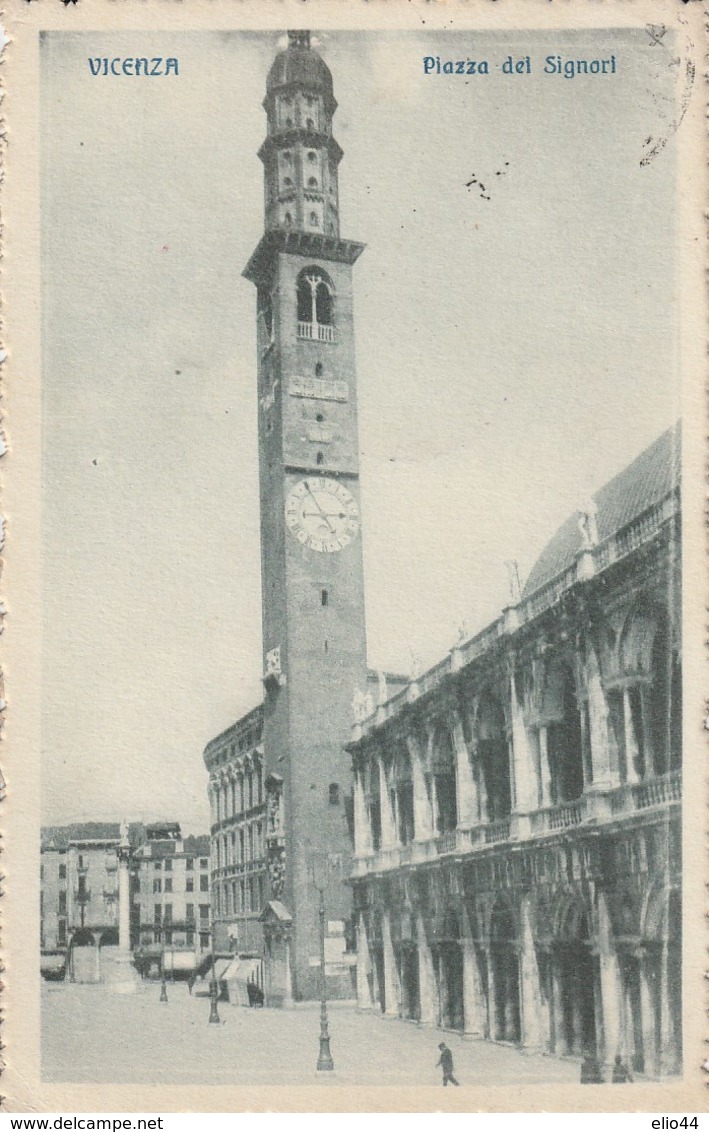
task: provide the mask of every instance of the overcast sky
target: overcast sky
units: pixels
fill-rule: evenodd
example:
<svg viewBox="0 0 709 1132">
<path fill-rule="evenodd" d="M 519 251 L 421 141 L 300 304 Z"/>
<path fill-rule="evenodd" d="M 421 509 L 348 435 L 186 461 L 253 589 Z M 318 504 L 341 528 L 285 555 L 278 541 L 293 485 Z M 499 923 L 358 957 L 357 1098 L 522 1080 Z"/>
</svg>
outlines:
<svg viewBox="0 0 709 1132">
<path fill-rule="evenodd" d="M 324 33 L 316 38 L 333 75 L 337 100 L 335 135 L 346 153 L 340 167 L 341 235 L 367 243 L 354 275 L 368 645 L 371 666 L 409 671 L 412 651 L 431 665 L 451 646 L 461 623 L 471 635 L 495 616 L 506 598 L 505 559 L 518 559 L 523 578 L 560 521 L 678 417 L 676 354 L 672 141 L 646 166 L 639 164 L 648 144 L 668 130 L 674 77 L 667 50 L 638 30 L 609 33 L 439 34 Z M 181 821 L 186 831 L 206 831 L 208 821 L 203 745 L 260 700 L 261 645 L 254 289 L 240 274 L 262 231 L 262 166 L 255 154 L 266 132 L 262 98 L 278 35 L 227 33 L 54 34 L 42 44 L 44 507 L 43 821 L 164 817 Z M 177 56 L 179 78 L 92 77 L 87 59 L 100 56 Z M 616 76 L 565 78 L 540 73 L 546 55 L 617 59 Z M 423 76 L 422 56 L 489 60 L 488 76 Z M 533 75 L 505 77 L 497 66 L 509 55 L 531 55 Z"/>
</svg>

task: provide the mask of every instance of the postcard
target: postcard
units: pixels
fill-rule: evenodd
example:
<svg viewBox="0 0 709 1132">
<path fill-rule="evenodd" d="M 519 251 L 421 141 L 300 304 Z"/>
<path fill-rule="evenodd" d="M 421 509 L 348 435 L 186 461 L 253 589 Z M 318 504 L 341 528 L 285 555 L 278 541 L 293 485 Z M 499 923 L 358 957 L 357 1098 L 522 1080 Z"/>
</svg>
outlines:
<svg viewBox="0 0 709 1132">
<path fill-rule="evenodd" d="M 701 6 L 690 3 L 269 3 L 16 0 L 5 19 L 2 255 L 4 484 L 4 832 L 5 1100 L 6 1111 L 701 1111 L 705 1090 L 703 662 L 705 569 L 701 551 L 705 313 L 701 245 L 706 146 L 697 74 L 702 55 Z"/>
</svg>

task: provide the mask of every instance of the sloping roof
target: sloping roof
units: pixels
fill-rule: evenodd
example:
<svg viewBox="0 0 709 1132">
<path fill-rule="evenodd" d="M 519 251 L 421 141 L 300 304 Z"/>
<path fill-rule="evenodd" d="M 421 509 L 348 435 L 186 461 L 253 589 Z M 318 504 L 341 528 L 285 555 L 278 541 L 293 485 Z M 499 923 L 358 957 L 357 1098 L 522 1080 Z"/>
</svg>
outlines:
<svg viewBox="0 0 709 1132">
<path fill-rule="evenodd" d="M 680 481 L 681 437 L 681 426 L 679 422 L 669 429 L 593 496 L 597 509 L 596 519 L 599 542 L 603 542 L 644 512 L 670 494 Z M 549 542 L 531 570 L 523 592 L 523 597 L 527 597 L 563 572 L 574 563 L 582 545 L 577 515 L 571 515 Z"/>
<path fill-rule="evenodd" d="M 120 822 L 84 822 L 71 824 L 64 826 L 51 826 L 43 827 L 41 831 L 41 846 L 43 850 L 53 849 L 60 850 L 67 850 L 70 842 L 83 841 L 113 841 L 117 843 L 120 839 Z M 145 828 L 141 822 L 129 824 L 129 843 L 134 847 L 141 845 L 145 840 Z"/>
</svg>

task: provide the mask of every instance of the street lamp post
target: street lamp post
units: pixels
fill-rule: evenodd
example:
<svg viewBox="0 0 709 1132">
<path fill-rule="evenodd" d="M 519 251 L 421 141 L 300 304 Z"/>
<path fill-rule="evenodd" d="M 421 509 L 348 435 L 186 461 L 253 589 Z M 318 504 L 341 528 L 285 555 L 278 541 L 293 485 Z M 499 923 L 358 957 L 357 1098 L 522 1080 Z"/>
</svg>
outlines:
<svg viewBox="0 0 709 1132">
<path fill-rule="evenodd" d="M 159 1001 L 162 1003 L 167 1003 L 168 1001 L 165 971 L 165 948 L 163 943 L 161 955 L 161 992 Z"/>
<path fill-rule="evenodd" d="M 214 941 L 214 920 L 212 917 L 211 932 L 211 948 L 212 966 L 210 984 L 210 1007 L 209 1024 L 220 1024 L 220 1020 L 217 1003 L 218 999 L 218 985 L 216 977 L 216 971 Z"/>
<path fill-rule="evenodd" d="M 314 883 L 319 893 L 319 925 L 320 959 L 319 984 L 320 996 L 320 1020 L 319 1053 L 316 1067 L 318 1071 L 334 1071 L 334 1063 L 331 1055 L 326 992 L 325 941 L 325 909 L 324 892 L 326 883 L 327 867 L 326 857 L 320 854 L 315 854 L 312 860 L 312 870 Z"/>
</svg>

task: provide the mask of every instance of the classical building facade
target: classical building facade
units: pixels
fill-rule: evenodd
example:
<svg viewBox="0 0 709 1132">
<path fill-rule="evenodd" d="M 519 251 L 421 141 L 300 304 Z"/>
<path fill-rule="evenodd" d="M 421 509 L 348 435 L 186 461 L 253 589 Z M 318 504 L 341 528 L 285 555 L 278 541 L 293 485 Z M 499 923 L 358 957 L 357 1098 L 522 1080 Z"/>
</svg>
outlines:
<svg viewBox="0 0 709 1132">
<path fill-rule="evenodd" d="M 128 860 L 145 835 L 141 823 L 123 827 L 118 823 L 87 822 L 61 827 L 46 827 L 41 834 L 40 895 L 40 942 L 43 956 L 65 956 L 68 976 L 94 981 L 100 977 L 100 952 L 102 948 L 124 945 L 127 950 L 137 937 L 129 906 Z"/>
<path fill-rule="evenodd" d="M 681 966 L 680 801 L 681 711 L 679 431 L 678 427 L 665 434 L 558 531 L 534 567 L 522 594 L 513 569 L 510 605 L 485 631 L 455 647 L 439 664 L 357 722 L 350 748 L 354 773 L 355 866 L 352 880 L 358 927 L 357 981 L 359 1006 L 557 1054 L 595 1053 L 608 1064 L 618 1052 L 640 1072 L 652 1077 L 678 1072 L 681 1062 Z"/>
<path fill-rule="evenodd" d="M 131 871 L 133 934 L 135 941 L 142 947 L 158 946 L 176 951 L 194 952 L 211 948 L 210 840 L 208 835 L 183 837 L 179 823 L 151 823 L 145 827 L 145 839 L 132 856 Z"/>
<path fill-rule="evenodd" d="M 263 741 L 263 710 L 260 706 L 208 743 L 204 753 L 205 764 L 209 772 L 209 794 L 211 818 L 211 867 L 215 944 L 218 951 L 233 950 L 243 952 L 261 950 L 263 938 L 259 920 L 269 888 L 269 867 L 276 889 L 279 871 L 282 867 L 282 822 L 267 831 L 266 792 Z M 277 784 L 273 781 L 271 793 L 275 798 Z"/>
</svg>

